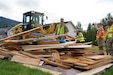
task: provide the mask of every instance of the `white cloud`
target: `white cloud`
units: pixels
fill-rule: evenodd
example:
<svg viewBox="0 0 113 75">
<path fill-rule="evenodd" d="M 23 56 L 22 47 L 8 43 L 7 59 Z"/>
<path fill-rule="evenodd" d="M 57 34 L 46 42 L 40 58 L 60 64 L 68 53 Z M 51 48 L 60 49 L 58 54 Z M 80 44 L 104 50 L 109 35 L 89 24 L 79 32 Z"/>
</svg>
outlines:
<svg viewBox="0 0 113 75">
<path fill-rule="evenodd" d="M 25 12 L 32 10 L 42 12 L 49 16 L 49 20 L 45 21 L 47 22 L 58 22 L 62 16 L 66 21 L 68 20 L 73 21 L 73 22 L 76 26 L 77 21 L 79 21 L 84 25 L 82 26 L 86 29 L 88 27 L 86 27 L 89 22 L 99 22 L 100 20 L 101 19 L 105 17 L 108 13 L 113 13 L 113 0 L 31 0 L 33 1 L 29 0 L 1 0 L 0 3 L 0 11 L 1 9 L 0 15 L 6 17 L 16 20 L 22 21 L 22 14 Z"/>
</svg>

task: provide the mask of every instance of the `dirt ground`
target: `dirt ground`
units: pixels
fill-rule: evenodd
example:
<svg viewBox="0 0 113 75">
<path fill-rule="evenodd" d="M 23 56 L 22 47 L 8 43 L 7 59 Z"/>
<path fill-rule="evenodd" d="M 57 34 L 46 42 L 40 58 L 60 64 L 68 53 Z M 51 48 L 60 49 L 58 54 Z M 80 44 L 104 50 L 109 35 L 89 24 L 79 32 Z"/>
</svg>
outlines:
<svg viewBox="0 0 113 75">
<path fill-rule="evenodd" d="M 74 68 L 68 69 L 64 69 L 59 67 L 55 67 L 50 65 L 44 65 L 40 67 L 48 69 L 55 71 L 63 73 L 61 74 L 64 75 L 76 75 L 78 73 L 82 72 L 82 70 L 72 69 Z"/>
</svg>

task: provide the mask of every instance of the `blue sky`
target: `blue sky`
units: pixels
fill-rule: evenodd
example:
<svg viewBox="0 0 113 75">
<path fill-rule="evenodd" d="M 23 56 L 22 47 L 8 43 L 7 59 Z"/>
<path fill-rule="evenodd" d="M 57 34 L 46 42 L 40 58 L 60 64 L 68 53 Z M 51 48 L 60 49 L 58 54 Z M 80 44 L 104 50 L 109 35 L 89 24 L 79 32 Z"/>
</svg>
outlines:
<svg viewBox="0 0 113 75">
<path fill-rule="evenodd" d="M 88 24 L 88 23 L 92 22 L 90 23 L 96 22 L 100 22 L 100 19 L 104 18 L 109 13 L 113 14 L 113 0 L 0 0 L 0 16 L 2 16 L 13 19 L 18 21 L 22 21 L 22 14 L 25 12 L 33 10 L 36 11 L 45 13 L 49 18 L 49 19 L 45 21 L 46 23 L 59 22 L 60 18 L 64 18 L 66 22 L 67 21 L 71 21 L 76 25 L 79 20 L 82 24 L 83 29 L 86 29 Z"/>
</svg>

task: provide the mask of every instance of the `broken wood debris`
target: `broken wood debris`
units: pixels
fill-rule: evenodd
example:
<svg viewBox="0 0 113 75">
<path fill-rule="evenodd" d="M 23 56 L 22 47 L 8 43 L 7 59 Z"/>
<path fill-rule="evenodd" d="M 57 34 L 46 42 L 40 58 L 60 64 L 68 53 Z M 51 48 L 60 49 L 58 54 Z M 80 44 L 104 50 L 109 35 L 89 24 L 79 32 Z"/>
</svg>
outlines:
<svg viewBox="0 0 113 75">
<path fill-rule="evenodd" d="M 92 42 L 84 43 L 76 43 L 76 41 L 73 41 L 64 43 L 60 43 L 60 42 L 56 40 L 55 41 L 51 41 L 47 42 L 41 40 L 44 40 L 53 39 L 60 36 L 64 36 L 66 35 L 61 35 L 47 36 L 47 35 L 43 37 L 39 37 L 23 39 L 19 40 L 14 40 L 19 36 L 23 36 L 21 35 L 27 34 L 29 35 L 34 32 L 38 30 L 40 28 L 36 28 L 31 30 L 30 30 L 20 33 L 16 34 L 0 40 L 0 47 L 1 45 L 0 52 L 0 58 L 6 58 L 4 57 L 10 58 L 9 60 L 16 62 L 22 63 L 23 64 L 40 65 L 41 60 L 42 61 L 45 62 L 41 65 L 46 64 L 52 65 L 54 66 L 61 67 L 66 69 L 73 68 L 78 68 L 87 70 L 91 69 L 108 64 L 112 62 L 113 62 L 113 57 L 109 55 L 105 55 L 105 53 L 106 52 L 97 50 L 97 51 L 92 50 L 76 49 L 80 47 L 81 48 L 91 47 L 91 45 L 86 45 L 91 43 Z M 34 42 L 36 42 L 36 45 L 33 45 Z"/>
<path fill-rule="evenodd" d="M 21 53 L 28 56 L 33 58 L 37 58 L 44 61 L 49 64 L 56 66 L 62 67 L 67 69 L 71 67 L 60 64 L 56 62 L 50 61 L 48 59 L 42 58 L 36 56 L 23 51 L 20 51 L 20 53 Z"/>
<path fill-rule="evenodd" d="M 39 51 L 34 50 L 34 54 L 33 51 L 10 51 L 10 50 L 8 51 L 4 49 L 0 51 L 0 55 L 2 59 L 3 57 L 4 56 L 8 56 L 6 55 L 11 54 L 14 56 L 9 58 L 11 58 L 11 61 L 13 61 L 25 64 L 39 65 L 40 63 L 40 61 L 44 61 L 44 64 L 48 64 L 53 65 L 59 67 L 65 68 L 67 69 L 73 67 L 87 70 L 99 67 L 100 66 L 102 66 L 108 64 L 113 61 L 113 57 L 109 55 L 105 55 L 104 52 L 105 51 L 100 51 L 84 50 L 79 50 L 67 51 L 67 54 L 69 51 L 69 54 L 60 55 L 60 52 L 57 51 L 49 52 L 43 50 L 39 50 Z M 78 56 L 78 55 L 75 54 L 77 53 L 82 53 L 82 54 Z M 92 53 L 94 53 L 94 55 L 89 55 Z M 75 55 L 75 56 L 73 55 L 74 53 Z"/>
</svg>

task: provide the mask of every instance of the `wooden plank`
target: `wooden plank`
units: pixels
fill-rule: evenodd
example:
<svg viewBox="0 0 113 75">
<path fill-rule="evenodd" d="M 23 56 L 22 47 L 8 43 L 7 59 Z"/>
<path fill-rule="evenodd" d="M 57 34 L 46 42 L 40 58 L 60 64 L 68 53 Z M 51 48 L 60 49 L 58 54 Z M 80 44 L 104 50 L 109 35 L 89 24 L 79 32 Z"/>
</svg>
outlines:
<svg viewBox="0 0 113 75">
<path fill-rule="evenodd" d="M 72 66 L 75 68 L 77 68 L 85 70 L 89 70 L 91 68 L 88 67 L 76 65 Z"/>
<path fill-rule="evenodd" d="M 13 55 L 23 56 L 24 57 L 28 57 L 22 54 L 18 52 L 20 51 L 10 51 Z"/>
<path fill-rule="evenodd" d="M 93 65 L 88 66 L 90 69 L 102 66 L 107 64 L 113 61 L 113 57 L 104 57 L 106 58 L 96 61 L 97 62 Z"/>
<path fill-rule="evenodd" d="M 80 61 L 76 59 L 70 58 L 66 59 L 61 61 L 67 63 L 73 63 L 74 65 L 83 66 L 88 66 L 88 64 L 82 63 L 80 63 Z"/>
<path fill-rule="evenodd" d="M 24 40 L 8 40 L 6 41 L 5 39 L 4 42 L 6 42 L 6 43 L 23 43 L 23 42 L 34 42 L 39 40 L 44 40 L 44 39 L 52 39 L 52 38 L 55 38 L 60 36 L 65 36 L 66 34 L 62 34 L 63 35 L 45 36 L 45 37 L 29 38 L 29 39 L 24 39 Z M 15 36 L 16 36 L 16 33 Z M 20 36 L 20 35 L 17 35 Z M 35 28 L 34 28 L 35 29 Z M 23 32 L 22 33 L 23 33 Z M 19 34 L 19 33 L 18 33 Z"/>
<path fill-rule="evenodd" d="M 34 50 L 45 49 L 58 48 L 65 48 L 70 44 L 75 43 L 75 41 L 71 41 L 73 42 L 68 42 L 60 44 L 56 44 L 48 45 L 23 45 L 19 47 L 21 47 L 25 50 L 24 51 Z"/>
<path fill-rule="evenodd" d="M 32 68 L 39 69 L 45 72 L 48 72 L 52 74 L 53 75 L 62 75 L 62 73 L 60 72 L 55 71 L 43 68 L 31 65 L 23 64 L 25 66 Z"/>
<path fill-rule="evenodd" d="M 0 59 L 3 59 L 7 56 L 2 55 L 0 55 Z"/>
<path fill-rule="evenodd" d="M 35 55 L 38 57 L 42 58 L 47 57 L 45 58 L 49 57 L 52 57 L 52 55 Z"/>
<path fill-rule="evenodd" d="M 74 67 L 83 69 L 87 70 L 95 68 L 108 64 L 113 61 L 113 58 L 111 57 L 105 57 L 107 58 L 96 60 L 95 59 L 95 63 L 90 65 L 84 66 L 79 65 L 75 65 Z"/>
<path fill-rule="evenodd" d="M 2 55 L 9 56 L 7 55 L 12 55 L 10 52 L 1 50 L 0 53 Z"/>
<path fill-rule="evenodd" d="M 82 56 L 77 58 L 77 59 L 81 61 L 87 61 L 93 63 L 96 61 Z M 75 58 L 76 58 L 76 57 L 75 56 Z"/>
<path fill-rule="evenodd" d="M 86 58 L 95 59 L 96 60 L 97 59 L 101 59 L 106 57 L 107 56 L 109 55 L 95 55 L 93 56 L 86 56 Z"/>
<path fill-rule="evenodd" d="M 23 51 L 21 51 L 19 52 L 25 55 L 33 58 L 37 58 L 44 61 L 49 64 L 56 66 L 57 66 L 68 69 L 69 68 L 71 67 L 60 64 L 56 62 L 51 61 L 44 58 L 41 58 L 36 56 Z"/>
<path fill-rule="evenodd" d="M 60 60 L 60 56 L 59 53 L 52 53 L 52 57 L 56 60 Z"/>
<path fill-rule="evenodd" d="M 68 46 L 75 46 L 86 45 L 93 43 L 91 42 L 87 42 L 83 43 L 77 43 L 71 44 Z"/>
<path fill-rule="evenodd" d="M 48 52 L 40 50 L 34 50 L 30 51 L 26 51 L 29 53 L 35 55 L 52 55 L 52 52 Z"/>
<path fill-rule="evenodd" d="M 53 46 L 54 45 L 49 46 L 45 46 L 35 45 L 28 45 L 30 46 L 26 45 L 27 46 L 23 45 L 25 46 L 21 46 L 24 51 L 37 50 L 43 49 L 47 49 L 56 48 L 54 49 L 59 48 L 63 48 L 65 47 L 61 45 L 60 47 L 60 45 L 56 46 L 55 45 Z"/>
<path fill-rule="evenodd" d="M 86 71 L 76 74 L 77 75 L 93 75 L 98 73 L 102 71 L 107 68 L 111 67 L 113 64 L 109 63 L 111 64 L 109 64 L 96 68 Z"/>
<path fill-rule="evenodd" d="M 16 55 L 12 57 L 11 61 L 13 61 L 25 64 L 38 65 L 40 63 L 40 59 L 36 59 L 28 57 L 20 56 Z"/>
<path fill-rule="evenodd" d="M 113 61 L 113 57 L 108 55 L 104 56 L 104 58 L 100 57 L 102 59 L 94 59 L 83 57 L 69 58 L 69 57 L 66 59 L 62 60 L 63 63 L 69 63 L 74 64 L 74 67 L 88 70 L 89 69 L 95 68 L 101 66 L 102 66 L 109 63 Z M 102 54 L 102 56 L 103 56 L 103 55 Z M 97 58 L 97 57 L 96 56 L 96 58 Z"/>
<path fill-rule="evenodd" d="M 86 56 L 99 55 L 105 55 L 105 52 L 104 51 L 100 51 L 88 50 L 75 50 L 77 51 L 73 51 L 72 54 L 75 56 Z"/>
<path fill-rule="evenodd" d="M 91 48 L 93 46 L 91 45 L 78 45 L 74 46 L 69 46 L 66 48 Z"/>
<path fill-rule="evenodd" d="M 13 39 L 19 36 L 20 36 L 34 32 L 40 28 L 41 27 L 39 27 L 26 31 L 13 35 L 2 39 L 0 39 L 0 43 L 1 42 L 5 40 Z"/>
<path fill-rule="evenodd" d="M 8 58 L 9 58 L 9 59 L 13 56 L 10 52 L 1 50 L 0 53 L 0 57 L 1 59 Z"/>
</svg>

